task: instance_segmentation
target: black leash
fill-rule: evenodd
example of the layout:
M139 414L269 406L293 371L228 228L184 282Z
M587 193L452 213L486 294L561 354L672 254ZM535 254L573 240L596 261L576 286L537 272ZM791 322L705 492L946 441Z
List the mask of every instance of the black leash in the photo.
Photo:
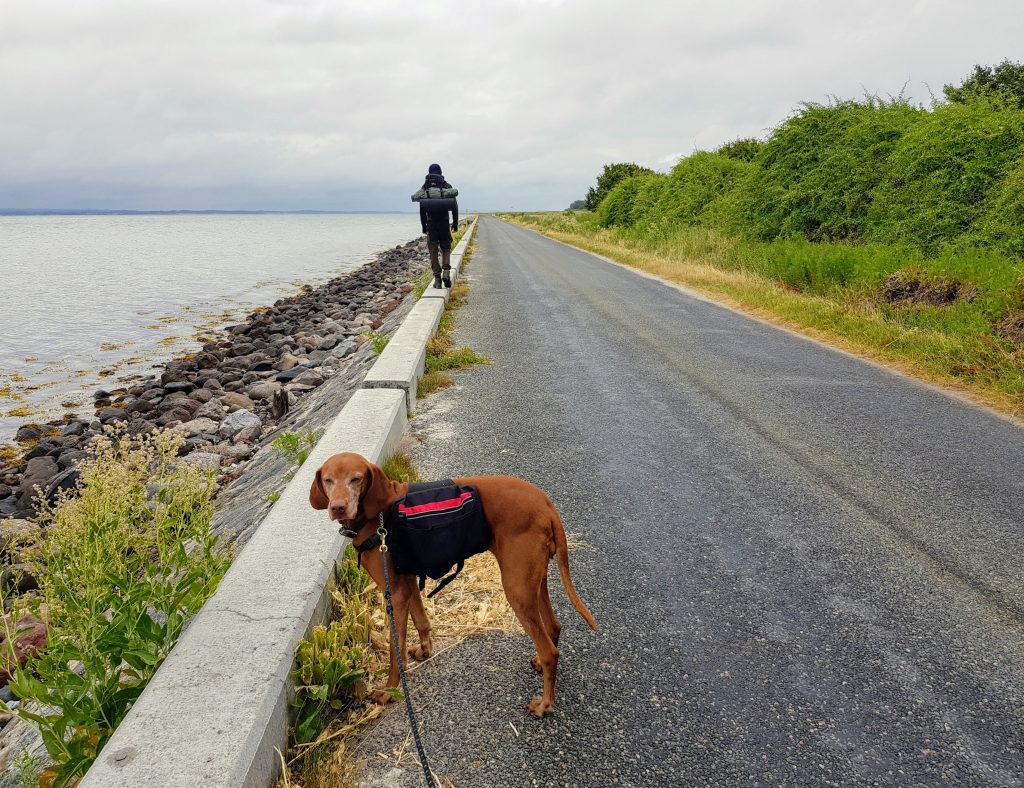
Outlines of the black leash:
M437 784L429 768L427 757L420 738L418 726L408 687L395 623L389 574L387 564L387 549L386 540L387 532L384 526L384 515L381 511L377 534L380 538L380 550L385 583L385 595L386 607L391 629L392 644L399 671L402 689L410 722L411 729L423 770L426 784L432 788L437 788Z

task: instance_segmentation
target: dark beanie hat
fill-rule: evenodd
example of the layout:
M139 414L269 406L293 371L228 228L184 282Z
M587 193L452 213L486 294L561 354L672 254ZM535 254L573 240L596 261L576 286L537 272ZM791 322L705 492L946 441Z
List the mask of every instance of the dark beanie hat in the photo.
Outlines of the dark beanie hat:
M436 163L429 165L428 172L430 174L442 175L442 170L440 165Z

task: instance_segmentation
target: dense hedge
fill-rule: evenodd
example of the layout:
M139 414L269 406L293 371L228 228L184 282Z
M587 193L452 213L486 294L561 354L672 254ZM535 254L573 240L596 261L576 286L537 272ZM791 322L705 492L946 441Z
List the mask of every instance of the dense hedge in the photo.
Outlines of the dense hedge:
M619 179L596 208L602 226L632 227L644 232L671 227L700 225L752 240L798 239L899 245L933 255L946 249L989 248L1017 258L1024 257L1024 112L1016 103L995 97L923 108L901 100L866 100L804 105L775 129L765 143L741 139L712 153L698 152L681 160L668 174L637 174Z

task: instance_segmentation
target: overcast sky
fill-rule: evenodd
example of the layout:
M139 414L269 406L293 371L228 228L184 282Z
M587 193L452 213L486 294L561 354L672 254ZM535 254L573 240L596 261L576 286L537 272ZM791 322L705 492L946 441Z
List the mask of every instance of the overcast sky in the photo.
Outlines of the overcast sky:
M920 102L967 74L974 64L1024 59L1024 19L1019 0L714 0L665 2L586 0L419 0L189 0L100 2L96 0L0 0L0 208L269 209L412 210L409 198L431 162L440 162L448 179L460 189L463 209L557 209L582 196L606 161L634 161L663 170L694 149L709 149L740 136L763 136L802 101L905 91Z

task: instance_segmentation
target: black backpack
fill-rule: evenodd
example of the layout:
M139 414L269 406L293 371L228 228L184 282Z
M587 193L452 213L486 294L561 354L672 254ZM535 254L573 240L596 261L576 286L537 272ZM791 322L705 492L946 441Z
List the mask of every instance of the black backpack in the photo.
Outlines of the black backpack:
M463 567L465 559L489 549L492 537L491 530L485 518L477 490L471 486L455 484L451 479L435 482L410 484L407 495L392 504L387 523L387 542L397 574L413 574L420 578L420 588L424 588L426 576L443 581L428 595L433 596L456 577ZM454 565L455 572L444 578Z

